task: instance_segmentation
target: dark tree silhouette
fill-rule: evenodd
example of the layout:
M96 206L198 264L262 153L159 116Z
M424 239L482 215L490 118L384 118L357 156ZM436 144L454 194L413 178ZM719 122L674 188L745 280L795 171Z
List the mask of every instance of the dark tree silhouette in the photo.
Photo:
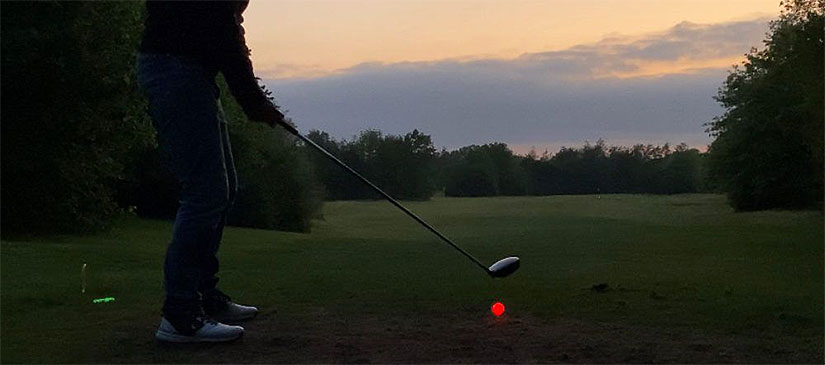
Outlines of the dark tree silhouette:
M824 0L795 0L784 2L784 9L779 19L772 22L762 50L752 49L742 67L735 67L728 77L716 98L726 109L725 113L708 124L708 131L715 139L711 146L709 172L723 190L727 192L732 206L738 210L753 210L775 208L799 208L823 204L823 131L825 108L823 104L823 54Z

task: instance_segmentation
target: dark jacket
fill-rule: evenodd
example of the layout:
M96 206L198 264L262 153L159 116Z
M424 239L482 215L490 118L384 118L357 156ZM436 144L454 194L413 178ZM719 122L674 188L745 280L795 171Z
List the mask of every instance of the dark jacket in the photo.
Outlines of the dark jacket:
M222 72L232 93L247 115L254 115L269 102L266 96L257 83L249 56L250 52L246 45L244 34L242 12L246 9L249 0L237 1L171 1L147 0L146 4L147 14L142 42L140 48L141 52L184 56L200 63L213 73Z

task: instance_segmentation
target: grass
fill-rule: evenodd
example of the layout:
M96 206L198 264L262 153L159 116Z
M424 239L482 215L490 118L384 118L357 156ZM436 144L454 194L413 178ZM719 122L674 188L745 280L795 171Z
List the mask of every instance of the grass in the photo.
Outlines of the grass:
M510 254L522 257L522 268L509 279L489 280L478 268L386 202L327 202L323 219L316 222L311 235L235 228L227 229L221 251L221 287L233 297L287 314L318 308L343 316L368 314L415 316L437 313L470 313L486 311L494 300L505 302L509 313L527 313L543 320L568 319L672 329L692 329L719 335L732 334L781 342L799 352L823 354L823 215L819 212L785 212L734 213L719 195L648 196L628 195L442 199L427 202L404 203L483 262L491 263ZM90 236L58 236L2 241L1 279L2 331L0 349L3 362L72 362L155 361L150 353L138 359L117 357L134 337L151 338L162 298L162 261L172 224L126 217L111 232ZM87 263L88 291L81 295L80 269ZM92 304L92 298L115 296L116 303ZM590 287L605 282L610 288L602 294Z

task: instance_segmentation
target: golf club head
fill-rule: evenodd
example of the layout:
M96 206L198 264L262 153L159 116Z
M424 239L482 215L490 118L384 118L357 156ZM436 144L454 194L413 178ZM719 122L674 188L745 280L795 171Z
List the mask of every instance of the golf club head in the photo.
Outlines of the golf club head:
M520 259L517 257L508 257L498 261L492 265L488 269L488 274L493 277L505 277L513 273L519 268L520 264Z

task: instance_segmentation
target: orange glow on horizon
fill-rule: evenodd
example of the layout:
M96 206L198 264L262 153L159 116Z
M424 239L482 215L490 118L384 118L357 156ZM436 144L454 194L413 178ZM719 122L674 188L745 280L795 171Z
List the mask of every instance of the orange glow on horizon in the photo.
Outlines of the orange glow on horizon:
M702 69L713 68L730 68L744 60L744 56L736 56L711 59L695 60L690 60L682 59L675 61L669 61L663 62L632 60L628 62L639 68L631 72L610 72L596 77L615 77L623 79L625 78L646 77L655 77L673 74L690 74Z
M778 0L668 0L516 0L510 1L480 0L448 0L444 1L408 0L351 0L347 1L325 0L252 0L244 15L247 41L252 50L255 68L262 76L270 78L315 77L326 75L366 62L392 63L430 61L468 57L479 58L512 59L522 54L566 49L579 44L591 44L616 35L629 36L659 32L684 21L702 24L711 24L762 17L775 17L779 12ZM728 66L737 62L726 59L675 65L645 64L638 73L614 75L618 77L646 76L695 68L704 64Z

